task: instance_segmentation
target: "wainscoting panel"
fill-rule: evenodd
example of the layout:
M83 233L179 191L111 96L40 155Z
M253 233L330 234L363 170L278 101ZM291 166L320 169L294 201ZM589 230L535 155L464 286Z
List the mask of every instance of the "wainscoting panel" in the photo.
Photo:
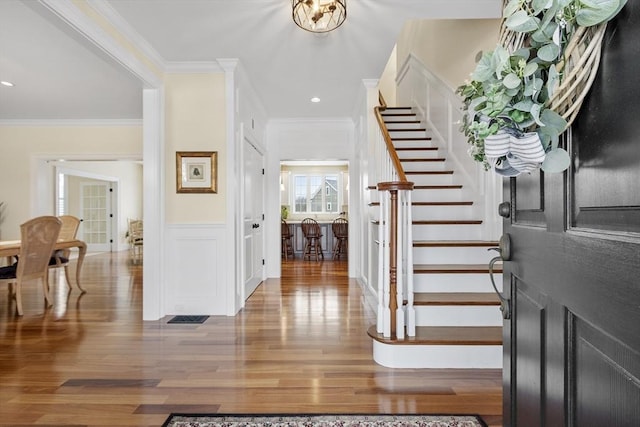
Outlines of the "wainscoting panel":
M226 242L226 226L222 224L210 225L169 225L166 235L166 261L165 265L166 285L164 303L164 315L227 315L226 303L228 294L234 291L234 282L227 280L227 265L229 260Z

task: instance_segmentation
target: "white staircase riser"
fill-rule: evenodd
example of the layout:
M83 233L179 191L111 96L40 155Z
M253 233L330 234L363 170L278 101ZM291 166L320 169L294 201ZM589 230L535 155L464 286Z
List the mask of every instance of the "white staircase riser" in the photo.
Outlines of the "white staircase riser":
M468 193L464 188L444 189L417 189L412 191L412 202L430 202L451 201L474 200L466 194Z
M409 107L404 108L400 107L399 108L387 109L381 112L382 117L386 117L403 114L414 114L413 110Z
M422 162L402 162L402 165L405 172L418 171L437 171L448 170L452 169L448 166L446 161L426 161Z
M496 252L490 251L483 247L413 247L413 261L417 264L452 264L456 263L467 264L483 264L488 265L489 261L496 255Z
M428 136L427 131L423 129L421 130L411 130L407 131L395 130L389 130L389 134L392 140L399 138L425 138Z
M416 123L412 122L392 123L386 122L387 129L388 131L402 129L424 129L424 126L419 122ZM401 118L394 118L389 120L395 121L406 120L406 121L415 120L412 118L407 118L403 117Z
M433 141L428 139L424 139L404 140L395 139L392 141L395 148L420 148L424 147L435 148L441 148Z
M409 345L405 346L384 344L373 339L373 358L380 365L392 368L430 368L439 369L448 368L469 369L473 368L484 369L502 369L502 346L449 346Z
M503 320L498 306L416 306L416 326L503 326Z
M427 220L445 220L449 219L454 220L473 220L477 215L477 211L473 205L450 205L418 206L414 205L412 208L412 215L414 219Z
M412 182L416 185L449 185L456 184L455 178L455 174L440 174L430 175L410 174L406 175L408 181Z
M426 158L433 159L442 157L442 153L439 152L443 150L434 150L417 149L413 150L405 150L397 151L398 156L401 162L405 159L417 159ZM421 148L428 147L428 145L422 145ZM415 148L414 146L410 148Z
M493 292L493 288L488 274L470 274L414 274L414 292ZM502 290L502 273L494 275L495 284L501 292Z
M414 240L480 240L482 237L482 224L464 225L459 225L413 225L412 231Z

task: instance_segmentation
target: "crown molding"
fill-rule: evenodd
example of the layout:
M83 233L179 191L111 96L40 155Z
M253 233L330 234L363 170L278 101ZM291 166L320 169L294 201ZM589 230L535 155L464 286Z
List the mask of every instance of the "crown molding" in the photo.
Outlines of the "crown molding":
M0 119L0 126L15 127L142 127L143 123L141 119Z
M218 62L214 61L183 62L179 62L170 62L166 63L165 70L166 73L178 74L182 73L186 74L193 73L191 74L204 73L222 73L226 71Z
M155 88L162 86L162 79L145 64L132 53L121 45L92 19L82 11L70 0L40 0L41 3L91 42L124 67L135 75L143 82L146 87Z
M87 0L87 2L96 12L102 16L122 35L126 38L148 59L159 69L164 72L168 62L153 48L149 42L145 39L105 0Z

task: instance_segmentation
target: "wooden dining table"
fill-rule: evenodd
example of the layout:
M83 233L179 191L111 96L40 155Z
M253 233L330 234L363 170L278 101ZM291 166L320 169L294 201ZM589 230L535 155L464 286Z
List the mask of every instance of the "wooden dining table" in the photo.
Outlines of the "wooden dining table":
M71 240L59 239L55 245L54 250L70 249L77 248L78 250L78 256L76 270L76 276L75 281L78 288L82 293L87 292L80 286L80 275L82 266L86 252L87 246L84 241L76 239ZM11 258L20 254L21 244L21 240L9 240L5 241L0 241L0 258L4 257Z

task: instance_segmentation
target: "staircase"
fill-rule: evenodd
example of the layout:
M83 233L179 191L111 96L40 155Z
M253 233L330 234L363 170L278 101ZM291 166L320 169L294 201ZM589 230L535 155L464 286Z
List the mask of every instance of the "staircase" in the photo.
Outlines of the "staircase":
M414 182L411 207L412 217L414 280L414 306L416 314L416 335L399 340L378 333L374 324L367 332L373 339L374 360L384 366L399 368L502 368L502 317L499 309L500 301L493 291L489 278L488 263L495 254L486 249L497 246L499 242L483 240L483 229L478 200L456 178L456 174L438 146L433 143L427 132L410 108L388 108L381 113L408 181ZM496 284L501 285L501 267L499 263L494 269ZM380 203L375 201L370 204L372 209Z

